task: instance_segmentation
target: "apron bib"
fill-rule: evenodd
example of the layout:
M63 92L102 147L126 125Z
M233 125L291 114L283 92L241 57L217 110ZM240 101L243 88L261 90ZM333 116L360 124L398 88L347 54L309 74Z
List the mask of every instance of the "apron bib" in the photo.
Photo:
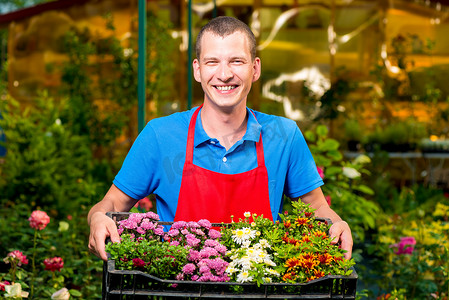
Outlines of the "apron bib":
M268 175L264 160L264 156L262 140L262 134L256 143L257 163L257 167L246 172L235 174L224 174L208 170L193 164L194 136L196 120L201 107L199 107L194 113L190 121L187 140L186 155L176 213L173 221L197 221L201 219L207 219L213 223L230 223L232 215L236 221L240 218L244 219L244 212L251 212L251 214L263 215L266 218L273 220L271 212L268 185Z

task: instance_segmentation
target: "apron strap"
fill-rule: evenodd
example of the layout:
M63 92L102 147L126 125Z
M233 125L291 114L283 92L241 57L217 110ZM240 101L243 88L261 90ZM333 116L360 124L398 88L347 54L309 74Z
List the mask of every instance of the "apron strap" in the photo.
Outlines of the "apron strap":
M203 104L197 108L193 114L190 120L188 132L186 151L186 162L189 163L193 163L194 136L195 134L195 126L198 114L203 105ZM262 167L265 166L264 157L263 145L262 140L262 133L260 133L259 141L257 142L256 143L256 151L257 155L258 167ZM256 118L254 113L250 110L254 117Z

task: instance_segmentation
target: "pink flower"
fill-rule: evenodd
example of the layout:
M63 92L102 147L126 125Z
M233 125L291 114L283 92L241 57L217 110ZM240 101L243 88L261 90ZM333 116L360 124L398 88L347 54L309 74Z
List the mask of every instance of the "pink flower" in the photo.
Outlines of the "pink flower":
M212 239L216 239L221 238L221 232L217 230L213 229L210 229L209 233L209 237Z
M149 198L146 197L141 199L135 204L134 208L135 207L139 207L145 210L146 211L150 211L153 206L153 204Z
M324 173L324 169L322 167L318 167L317 165L317 170L319 174L319 175L323 180L325 176Z
M331 205L331 196L327 195L328 196L325 196L326 201L330 207Z
M416 241L414 237L401 237L400 240L400 242L395 244L390 245L390 248L397 248L397 251L396 249L395 254L399 255L406 254L411 255L414 249L414 245L416 244Z
M4 262L7 263L16 263L17 261L17 266L21 266L23 263L24 265L28 264L28 260L24 254L20 251L19 250L15 250L9 253L8 253L6 258L4 258Z
M40 230L46 229L45 228L50 221L50 217L44 211L36 210L34 211L33 211L29 219L28 219L30 222L30 226L35 229Z
M61 270L63 267L64 263L62 258L60 257L54 257L52 258L48 258L44 260L45 270L48 270L53 272L57 271L61 271Z
M6 285L10 285L10 282L6 281L0 281L0 291L5 291L5 287Z
M193 263L189 263L185 265L182 270L183 273L188 275L192 275L196 268L196 267Z

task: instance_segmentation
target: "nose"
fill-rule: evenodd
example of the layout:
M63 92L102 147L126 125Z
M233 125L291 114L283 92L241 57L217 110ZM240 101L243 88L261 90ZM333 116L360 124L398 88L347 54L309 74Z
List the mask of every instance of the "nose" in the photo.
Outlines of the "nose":
M218 79L224 82L226 82L230 80L233 76L233 74L232 70L228 64L226 63L221 63L218 71L217 74Z

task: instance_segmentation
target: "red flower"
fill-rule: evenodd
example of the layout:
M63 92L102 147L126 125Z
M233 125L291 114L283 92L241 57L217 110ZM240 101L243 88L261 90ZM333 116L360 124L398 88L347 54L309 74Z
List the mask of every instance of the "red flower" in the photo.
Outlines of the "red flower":
M307 223L308 223L308 219L307 218L303 218L299 217L296 219L296 223L299 225L303 225Z
M53 272L57 271L61 271L61 270L63 267L64 263L62 258L60 257L54 257L52 258L48 258L44 260L45 270L48 270Z
M135 258L132 260L133 262L134 267L144 267L145 265L145 261L141 260L143 259L137 258Z
M326 201L330 207L331 205L331 196L327 195L328 196L325 196Z
M0 291L5 291L5 287L6 285L10 285L11 284L7 281L0 281Z
M153 204L149 198L146 197L141 199L135 204L134 208L135 207L139 207L145 210L146 211L150 211L153 206Z
M35 229L40 230L46 229L45 228L50 221L50 217L43 211L35 210L37 211L33 211L29 219L28 219L30 222L30 226Z

